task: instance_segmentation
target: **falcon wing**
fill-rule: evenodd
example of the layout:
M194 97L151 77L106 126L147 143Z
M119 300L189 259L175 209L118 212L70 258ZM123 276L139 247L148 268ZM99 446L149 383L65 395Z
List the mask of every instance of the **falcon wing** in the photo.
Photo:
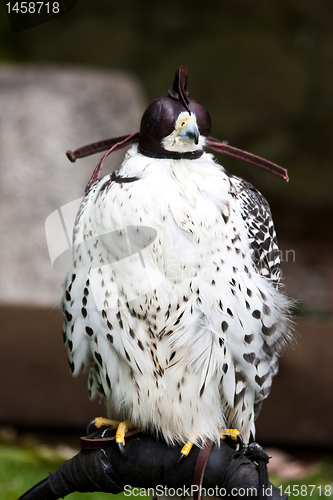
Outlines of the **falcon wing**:
M258 274L269 279L275 289L279 291L280 275L280 253L277 243L276 234L269 205L267 201L259 191L246 181L240 178L230 176L230 181L234 189L233 194L239 202L241 215L244 221L247 231L252 261L255 269ZM259 384L254 403L254 420L258 417L262 403L269 393L272 379L278 370L278 355L279 347L283 342L283 338L287 338L290 334L289 329L289 323L284 321L282 327L277 329L277 331L269 336L263 334L264 346L263 350L265 360L262 361L262 366L266 365L265 382ZM281 300L281 309L285 314L288 309L288 303ZM279 293L275 298L284 299Z
M261 275L270 279L277 288L280 281L280 253L277 243L276 234L269 205L267 201L258 190L254 188L251 184L241 179L240 178L237 187L237 196L240 202L242 217L247 227L252 259L257 272Z

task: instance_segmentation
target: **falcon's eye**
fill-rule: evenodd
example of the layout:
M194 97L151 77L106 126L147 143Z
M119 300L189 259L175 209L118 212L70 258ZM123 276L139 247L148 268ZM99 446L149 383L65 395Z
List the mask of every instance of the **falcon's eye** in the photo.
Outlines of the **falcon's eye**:
M185 121L182 121L180 125L182 127L184 127L186 123Z

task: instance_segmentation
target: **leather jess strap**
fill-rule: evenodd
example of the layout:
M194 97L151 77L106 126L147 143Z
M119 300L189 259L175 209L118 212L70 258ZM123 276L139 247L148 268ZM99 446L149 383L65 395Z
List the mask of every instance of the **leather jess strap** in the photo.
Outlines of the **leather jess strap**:
M106 448L110 443L110 442L115 440L115 432L112 436L101 437L100 430L88 436L83 436L80 438L81 446L81 450L93 450ZM133 428L126 432L125 438L142 432L141 429Z
M208 439L205 445L202 449L200 449L195 467L194 474L194 486L198 486L193 493L193 500L200 500L200 492L203 480L206 467L210 454L214 442Z

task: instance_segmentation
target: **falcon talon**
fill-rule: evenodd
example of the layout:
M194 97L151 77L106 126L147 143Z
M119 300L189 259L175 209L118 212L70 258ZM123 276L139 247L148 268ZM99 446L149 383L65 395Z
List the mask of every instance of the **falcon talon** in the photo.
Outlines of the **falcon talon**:
M180 453L177 460L176 464L178 464L185 458L186 458L187 455L183 454L185 453L180 452Z
M239 451L242 451L244 448L245 447L243 439L240 433L239 433L237 437L237 442L239 446Z
M104 438L108 433L110 429L111 428L105 428L101 433L101 438Z
M63 337L73 375L77 375L81 367L89 366L89 394L103 397L107 407L134 420L137 426L161 435L168 444L195 436L194 442L204 442L208 436L216 436L221 425L239 428L229 430L230 442L242 452L243 440L247 443L255 433L255 421L263 401L269 394L273 378L278 370L278 360L281 349L292 336L290 322L290 302L280 290L280 255L270 208L264 196L248 182L228 172L206 148L260 167L288 180L287 171L278 165L212 137L210 115L205 106L188 96L186 66L181 66L177 72L171 89L148 105L141 119L140 131L87 145L68 154L72 161L97 152L105 152L93 171L77 216L73 233L73 266L67 277L62 305L64 322ZM117 171L100 178L104 162L111 153L131 145ZM116 433L119 450L124 453L125 437L130 421L119 423ZM103 426L106 420L98 419L94 424L96 428ZM190 452L182 449L182 458Z
M123 456L126 458L127 458L124 445L122 442L117 442L118 448L120 452L122 455Z
M86 428L86 435L88 436L94 431L91 428L93 425L96 429L95 424L95 419L92 419L88 424Z

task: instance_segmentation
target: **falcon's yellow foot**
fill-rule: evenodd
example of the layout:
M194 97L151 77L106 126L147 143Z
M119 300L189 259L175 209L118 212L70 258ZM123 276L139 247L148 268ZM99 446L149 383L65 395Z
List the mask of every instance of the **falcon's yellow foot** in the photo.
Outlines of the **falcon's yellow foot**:
M189 441L187 441L181 450L179 458L178 457L177 463L178 463L184 458L188 456L193 446L193 442Z
M121 453L125 456L125 449L124 451L125 443L125 435L128 430L132 428L132 426L129 420L125 420L127 421L120 422L118 426L117 425L116 437L115 439L119 449Z
M237 429L219 429L220 439L225 439L226 437L230 437L231 439L239 444L239 450L241 450L242 449L244 445L243 440L240 433Z
M102 427L106 427L115 429L119 426L120 422L118 421L102 417L97 417L94 419L88 424L86 432L88 436L91 432L91 427L93 426L97 429L101 429Z
M220 428L219 433L221 439L226 439L224 438L229 437L234 441L239 444L239 450L243 449L244 443L243 445L243 440L240 433L237 429L221 429ZM178 457L177 463L178 463L184 458L188 456L193 446L193 442L191 441L187 441L181 450L179 458Z
M95 428L100 429L104 427L109 428L116 429L115 440L121 453L125 456L124 446L125 448L125 436L126 432L132 428L131 422L128 420L120 422L120 421L110 419L101 417L97 417L91 421L88 425L87 430L87 435L91 434L91 427L93 424Z

